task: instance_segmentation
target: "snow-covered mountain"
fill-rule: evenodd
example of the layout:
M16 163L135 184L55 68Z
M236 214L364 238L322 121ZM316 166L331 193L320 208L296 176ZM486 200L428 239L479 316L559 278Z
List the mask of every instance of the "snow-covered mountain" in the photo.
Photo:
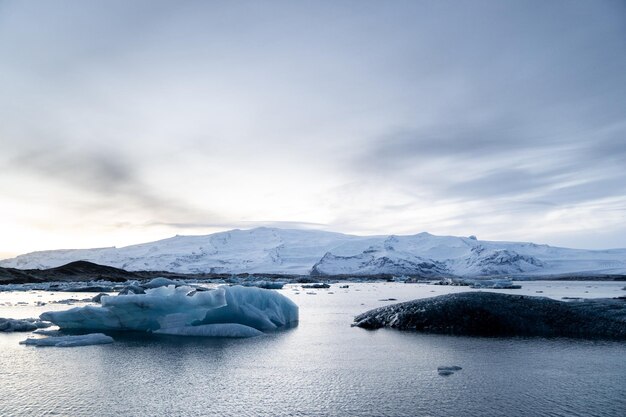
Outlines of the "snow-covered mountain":
M41 251L22 255L15 258L0 261L0 266L24 269L37 269L55 267L74 261L83 260L133 271L141 270L186 273L262 273L330 275L361 275L390 274L428 277L459 276L466 277L489 276L534 276L564 274L626 274L626 249L596 250L578 250L526 243L481 241L473 237L436 236L427 233L405 236L357 236L322 231L257 228L248 230L234 230L202 236L179 236L159 241L119 248L107 248Z

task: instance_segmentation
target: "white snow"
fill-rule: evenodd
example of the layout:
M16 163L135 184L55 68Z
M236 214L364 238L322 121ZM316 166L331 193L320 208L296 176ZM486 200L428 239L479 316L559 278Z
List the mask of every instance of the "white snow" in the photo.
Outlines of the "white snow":
M279 292L252 287L230 286L221 286L211 291L198 291L188 286L175 287L171 285L147 290L145 294L132 294L116 296L102 296L101 301L102 306L86 306L63 311L42 313L41 318L54 323L63 329L129 330L155 332L168 334L240 337L248 337L257 335L261 332L274 330L296 324L298 320L298 306ZM217 324L221 326L206 326Z
M42 346L65 347L72 347L105 344L113 343L115 339L101 333L91 333L93 334L62 336L54 336L43 338L29 338L18 343L25 345Z
M526 243L483 241L472 238L448 236L436 236L426 233L407 236L373 236L365 237L320 231L266 228L235 230L202 236L177 236L169 239L121 248L108 248L36 252L1 261L0 266L26 269L55 267L77 260L84 260L134 271L139 270L160 270L184 273L257 273L308 274L312 271L325 275L343 274L366 275L385 273L402 274L471 276L532 276L566 274L626 274L626 249L598 250L569 249Z

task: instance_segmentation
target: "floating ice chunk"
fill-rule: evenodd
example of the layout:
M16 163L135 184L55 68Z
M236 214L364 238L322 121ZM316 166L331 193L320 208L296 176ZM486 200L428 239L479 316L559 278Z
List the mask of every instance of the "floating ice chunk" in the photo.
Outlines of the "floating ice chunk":
M43 322L38 319L20 319L0 318L0 332L26 332L35 330L41 328L49 327L52 324Z
M71 286L60 289L60 291L67 292L98 292L96 293L105 292L113 292L113 286L86 285L88 286Z
M457 371L462 369L462 367L458 366L440 366L436 369L439 371Z
M171 335L188 336L218 337L241 338L253 337L265 334L255 328L235 323L217 323L202 325L165 328L160 329L154 332L155 333Z
M325 289L330 288L330 285L326 283L313 283L315 284L302 285L302 288L305 289Z
M55 336L62 335L61 331L57 329L58 330L39 329L32 332L35 334L49 336Z
M245 282L241 284L245 286L250 286L267 289L272 289L276 290L284 288L285 282L277 281L260 280L260 281Z
M147 283L142 285L142 287L150 289L172 285L176 286L182 284L179 282L177 282L167 278L162 277L158 277L153 279Z
M71 347L92 345L113 343L115 339L101 333L92 333L94 334L49 337L45 338L29 338L18 343L25 345L43 346L66 347Z
M262 332L294 325L298 322L298 307L290 300L278 292L251 287L232 286L222 286L210 291L198 291L188 286L170 286L145 290L147 294L130 294L123 296L102 296L101 301L102 307L88 306L63 311L42 313L41 318L52 322L61 328L68 329L131 330L174 334L203 335L230 333L236 337L259 335L243 328L247 327ZM197 329L192 328L213 324L236 324L242 327L216 327Z
M5 332L19 332L32 331L37 329L37 326L33 323L29 321L25 320L11 319L4 318L0 318L0 331Z
M108 296L108 294L106 293L100 293L92 298L91 297L91 302L100 303L102 297L104 296Z
M476 289L486 288L491 289L522 289L521 285L513 284L512 280L508 279L490 279L486 280L476 280L471 283L470 287Z
M145 294L145 289L139 285L131 284L122 289L119 293L118 295L137 294Z
M458 366L439 366L437 369L439 375L442 376L449 376L462 369L462 367Z

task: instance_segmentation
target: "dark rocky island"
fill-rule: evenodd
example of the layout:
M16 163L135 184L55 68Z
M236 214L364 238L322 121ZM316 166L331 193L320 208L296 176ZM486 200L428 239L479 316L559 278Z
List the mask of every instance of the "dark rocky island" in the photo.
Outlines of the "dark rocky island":
M423 332L445 334L479 336L525 336L566 337L592 339L613 339L626 340L626 299L606 299L565 302L539 297L513 295L484 292L465 292L406 302L371 310L355 317L353 325L367 329L376 329L385 327Z

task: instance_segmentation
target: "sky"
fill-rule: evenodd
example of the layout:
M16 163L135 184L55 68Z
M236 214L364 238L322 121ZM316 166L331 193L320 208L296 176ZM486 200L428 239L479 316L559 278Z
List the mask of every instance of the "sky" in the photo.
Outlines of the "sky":
M0 258L43 249L121 246L165 238L177 234L205 234L230 229L263 226L319 229L358 234L412 234L424 231L442 235L477 235L479 239L524 241L579 248L626 247L626 3L620 0L422 1L69 1L0 0Z

